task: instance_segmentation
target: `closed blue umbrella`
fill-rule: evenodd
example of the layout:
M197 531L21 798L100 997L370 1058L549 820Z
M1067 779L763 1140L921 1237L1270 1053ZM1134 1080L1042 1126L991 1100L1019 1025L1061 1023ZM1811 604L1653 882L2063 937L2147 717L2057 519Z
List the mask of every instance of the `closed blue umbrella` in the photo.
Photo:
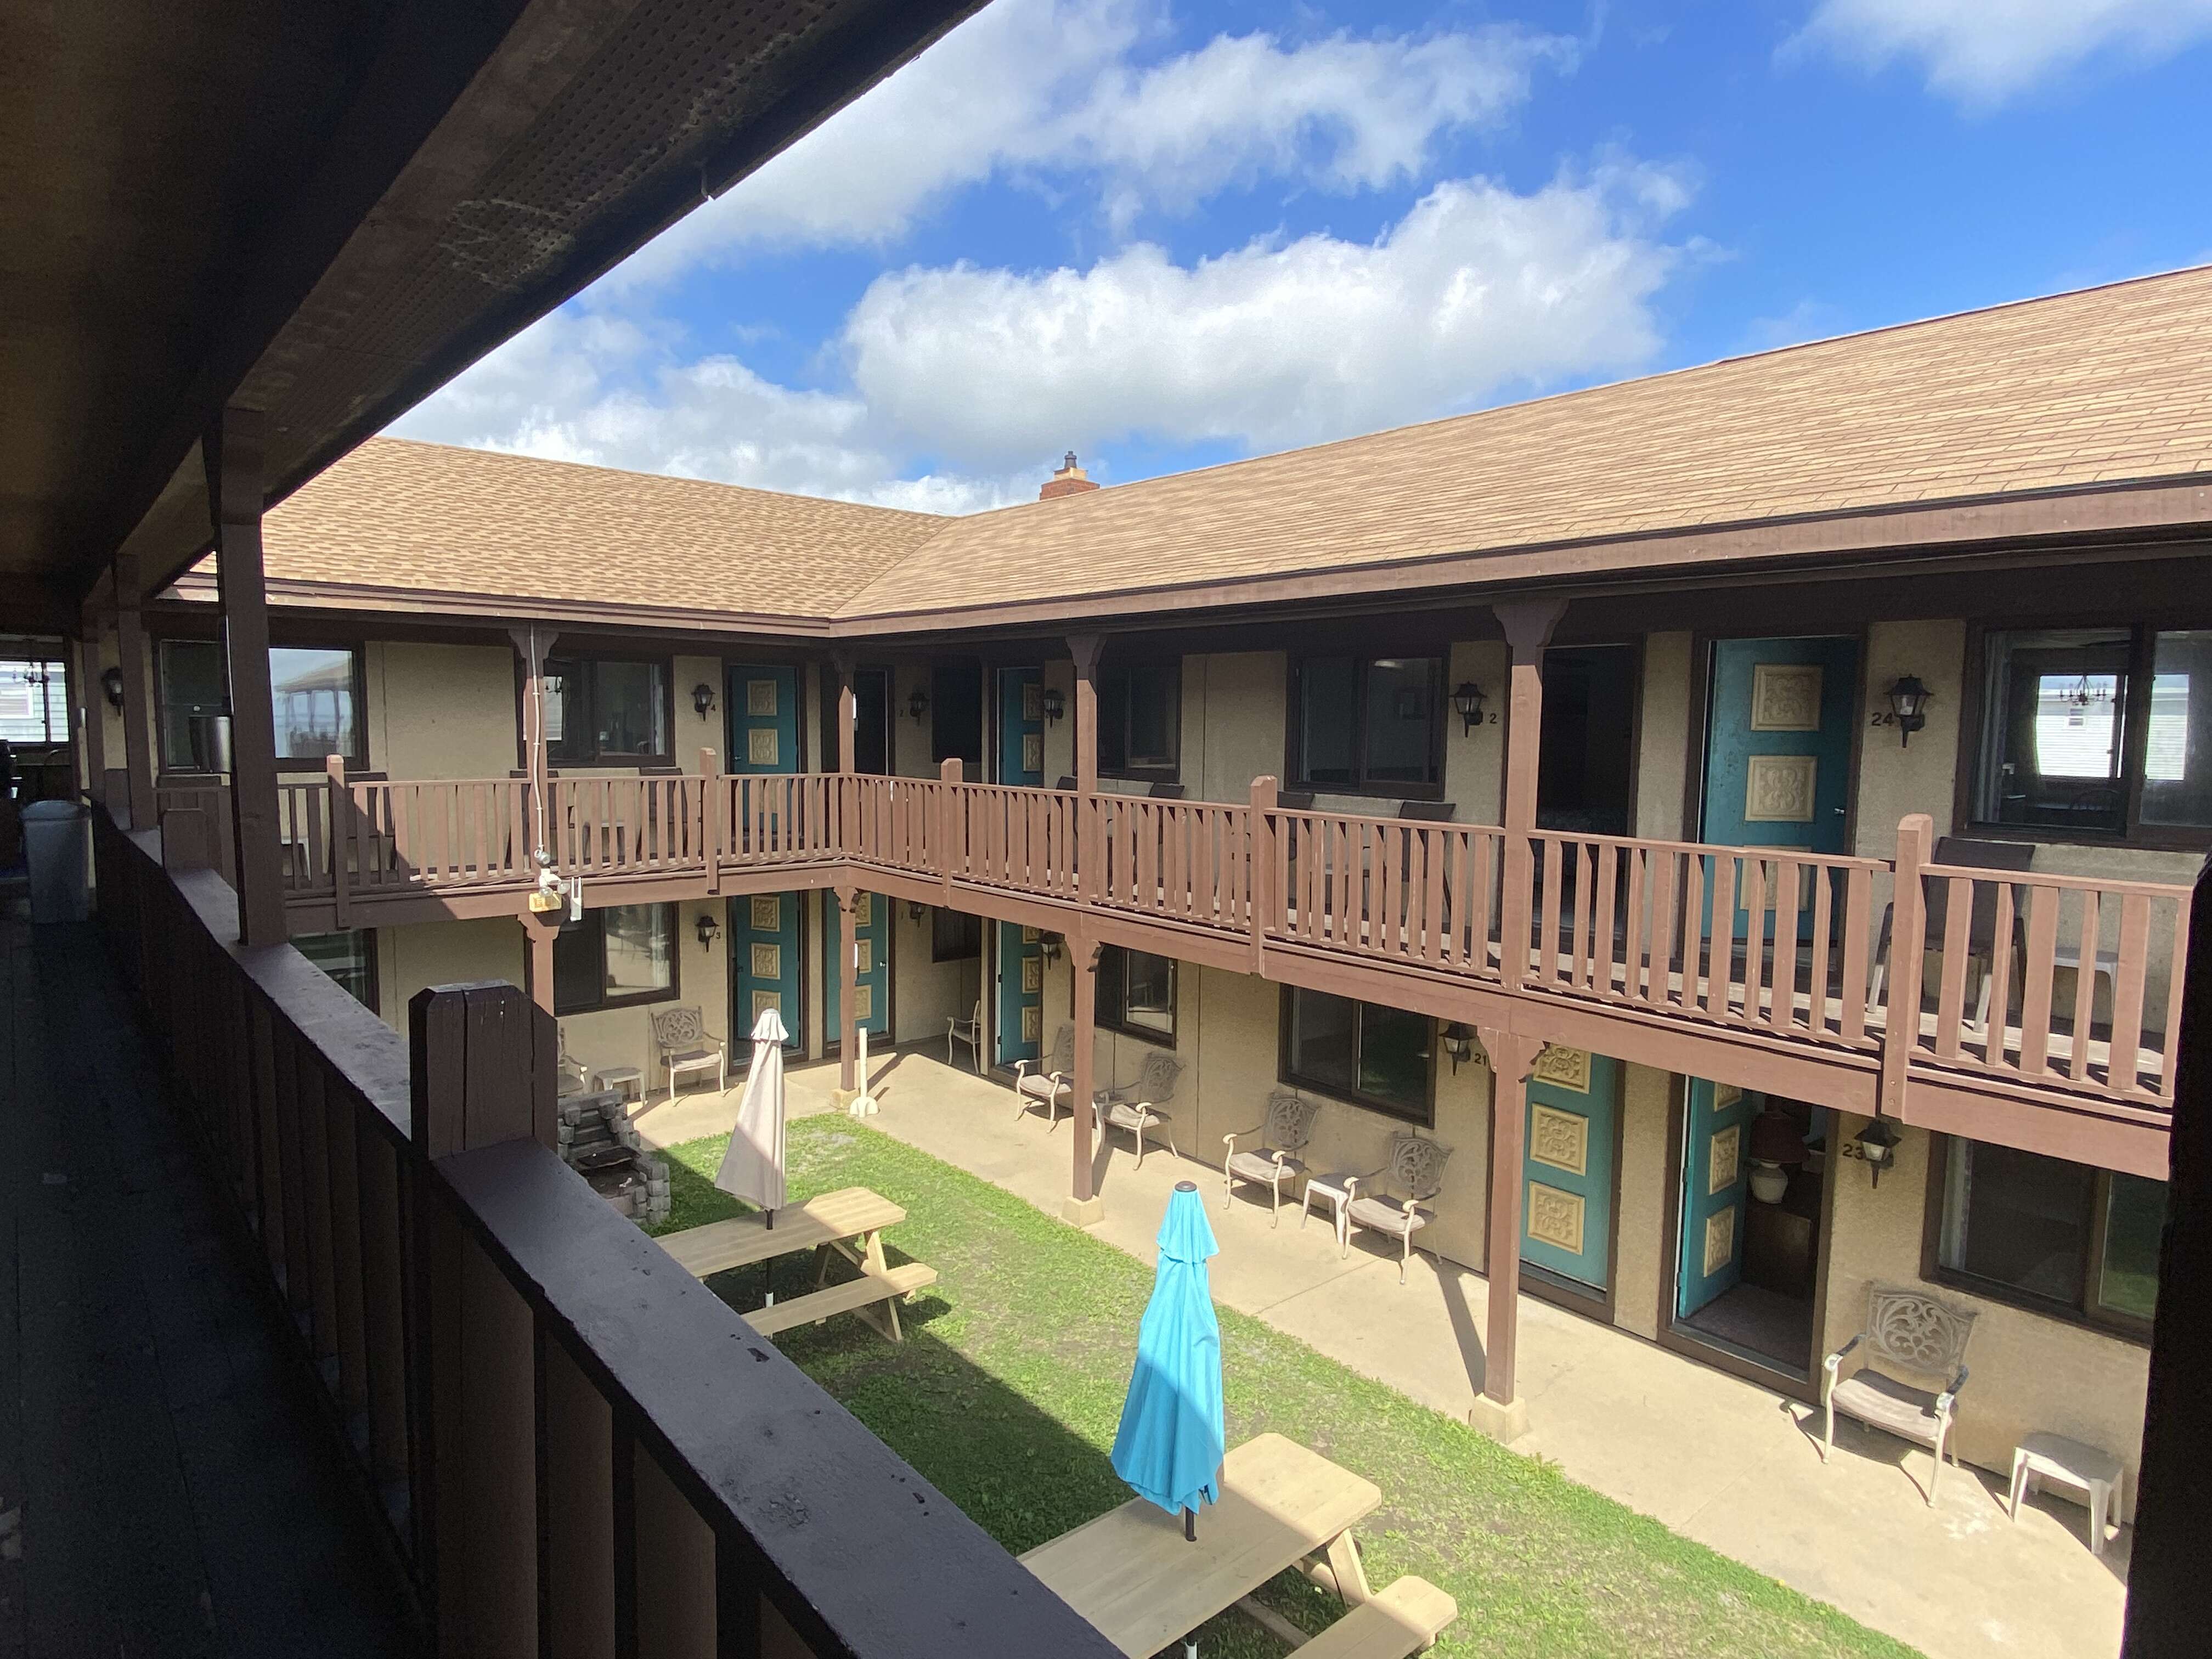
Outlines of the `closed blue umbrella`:
M1194 1512L1200 1503L1218 1501L1218 1477L1225 1450L1220 1331L1209 1291L1206 1262L1218 1249L1195 1183L1183 1181L1172 1194L1158 1238L1158 1255L1154 1290L1141 1322L1135 1364L1110 1461L1118 1474L1140 1496L1170 1512L1184 1514L1187 1536L1194 1534Z

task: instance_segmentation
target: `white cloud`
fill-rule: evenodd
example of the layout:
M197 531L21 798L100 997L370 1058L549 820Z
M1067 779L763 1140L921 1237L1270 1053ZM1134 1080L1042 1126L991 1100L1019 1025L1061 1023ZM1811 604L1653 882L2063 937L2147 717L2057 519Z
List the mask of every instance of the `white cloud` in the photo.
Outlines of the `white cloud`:
M855 388L874 417L969 464L1000 467L1029 453L1042 433L1092 447L1128 436L1269 448L1390 426L1475 405L1512 388L1534 388L1648 360L1660 343L1648 304L1680 257L1649 233L1687 198L1684 181L1662 169L1620 164L1523 196L1482 179L1440 185L1376 243L1354 243L1317 234L1283 244L1263 240L1191 266L1176 265L1158 247L1140 244L1084 270L913 270L878 278L854 310L844 331Z
M1790 43L1790 51L1821 48L1877 68L1904 57L1924 60L1930 86L1973 106L1988 107L2100 54L2158 62L2212 34L2212 0L1822 0L1803 32Z
M726 354L684 359L683 340L572 307L548 318L473 368L400 424L408 435L933 510L964 511L1030 497L1064 446L1091 456L1126 438L1267 449L1404 423L1646 362L1660 345L1650 303L1685 253L1658 231L1688 200L1689 185L1675 172L1620 161L1522 196L1480 177L1439 185L1376 241L1266 239L1186 266L1151 245L1136 246L1082 270L911 269L878 277L847 318L833 354L849 368L850 387L825 391L777 385Z
M1538 66L1572 67L1573 42L1508 25L1416 38L1336 36L1290 46L1267 33L1218 37L1197 51L1140 64L1134 54L1164 31L1164 8L1155 0L998 0L920 58L632 258L602 288L617 291L756 247L889 244L951 192L998 176L1040 185L1077 178L1121 228L1148 209L1186 213L1214 191L1269 177L1297 177L1335 192L1381 188L1418 177L1447 134L1498 125L1526 101Z

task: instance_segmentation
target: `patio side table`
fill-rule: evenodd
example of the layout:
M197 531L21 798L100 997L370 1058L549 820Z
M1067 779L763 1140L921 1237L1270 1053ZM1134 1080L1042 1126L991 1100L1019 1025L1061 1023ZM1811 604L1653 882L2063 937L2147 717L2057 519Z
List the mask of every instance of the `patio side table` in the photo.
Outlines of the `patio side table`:
M2009 1493L2010 1516L2015 1520L2023 1492L2048 1476L2085 1491L2087 1512L2089 1542L2093 1555L2102 1553L2107 1517L2123 1478L2123 1464L2108 1453L2052 1432L2037 1431L2024 1436L2015 1449Z
M635 1066L611 1066L593 1068L591 1074L592 1090L619 1092L626 1102L634 1099L641 1103L644 1097L643 1073L641 1068Z
M1348 1254L1348 1209L1353 1195L1355 1182L1364 1177L1364 1171L1333 1171L1308 1176L1301 1205L1301 1230L1309 1216L1313 1198L1318 1195L1329 1204L1334 1212L1334 1227L1341 1258Z

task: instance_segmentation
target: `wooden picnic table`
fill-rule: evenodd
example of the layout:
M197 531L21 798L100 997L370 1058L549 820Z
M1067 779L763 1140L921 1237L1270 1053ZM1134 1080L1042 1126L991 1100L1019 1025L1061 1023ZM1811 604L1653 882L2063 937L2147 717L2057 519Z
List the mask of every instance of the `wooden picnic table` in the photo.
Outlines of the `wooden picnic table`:
M702 1280L720 1273L813 1249L818 1255L817 1291L743 1316L757 1332L769 1336L846 1311L856 1312L894 1341L902 1340L896 1302L936 1281L936 1271L919 1262L890 1266L882 1244L883 1231L907 1218L904 1208L866 1188L852 1186L777 1210L773 1228L758 1214L713 1223L660 1237L659 1242L676 1261ZM832 1252L860 1267L860 1279L823 1288Z
M1377 1486L1278 1433L1258 1436L1228 1452L1220 1476L1220 1502L1200 1510L1194 1542L1185 1540L1182 1519L1139 1498L1021 1556L1024 1565L1132 1659L1155 1655L1289 1567L1324 1554L1341 1597L1356 1609L1370 1594L1351 1529L1380 1504Z

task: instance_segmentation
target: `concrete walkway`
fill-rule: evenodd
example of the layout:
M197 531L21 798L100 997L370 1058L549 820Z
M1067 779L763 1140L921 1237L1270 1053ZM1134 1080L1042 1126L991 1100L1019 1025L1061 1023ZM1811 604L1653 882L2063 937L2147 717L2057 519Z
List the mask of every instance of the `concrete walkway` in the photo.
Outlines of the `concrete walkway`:
M1515 1449L1554 1460L1572 1478L1942 1659L2095 1659L2118 1651L2130 1534L2108 1541L2101 1559L2087 1552L2081 1507L2050 1496L2024 1505L2016 1525L2003 1513L2003 1477L1970 1468L1947 1472L1934 1507L1923 1497L1932 1461L1923 1449L1841 1420L1832 1462L1819 1460L1819 1413L1631 1336L1524 1296L1520 1307L1520 1380L1532 1425ZM1166 1195L1178 1179L1199 1182L1223 1249L1211 1267L1214 1296L1411 1397L1462 1420L1480 1386L1487 1282L1478 1273L1417 1255L1404 1287L1381 1241L1356 1242L1342 1260L1322 1219L1301 1230L1293 1207L1271 1229L1265 1194L1243 1188L1224 1212L1219 1169L1152 1150L1139 1169L1122 1134L1094 1161L1107 1215L1091 1231L1148 1264ZM1071 1131L1017 1115L1008 1090L915 1052L878 1062L875 1127L1019 1195L1055 1217L1068 1188ZM636 1119L646 1137L663 1146L728 1130L738 1097L736 1088L650 1108ZM796 1068L787 1074L794 1116L830 1109L835 1065Z

